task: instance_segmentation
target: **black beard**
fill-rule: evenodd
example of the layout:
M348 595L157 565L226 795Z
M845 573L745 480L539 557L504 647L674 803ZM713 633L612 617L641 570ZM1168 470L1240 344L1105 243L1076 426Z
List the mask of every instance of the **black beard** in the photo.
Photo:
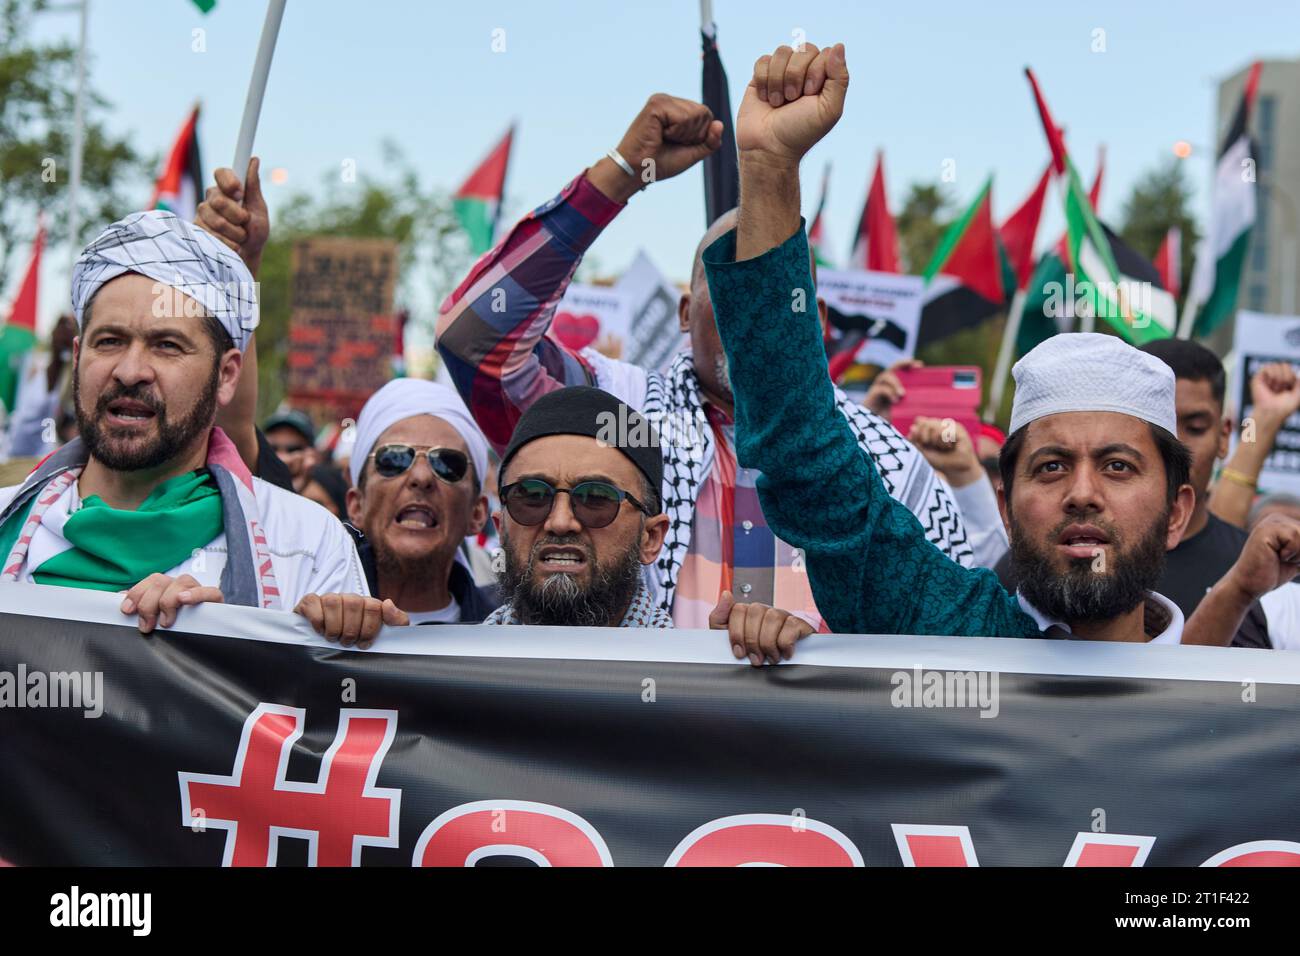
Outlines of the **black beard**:
M73 398L79 433L91 456L112 470L125 472L157 468L171 460L187 448L215 419L219 381L219 368L214 362L206 388L189 414L174 424L168 420L165 404L153 396L145 385L111 387L98 397L93 416L88 416L83 410L79 385L79 368L73 370ZM99 424L110 402L125 398L148 405L155 415L157 434L153 441L123 446L105 435Z
M1163 573L1166 559L1166 540L1170 511L1167 507L1138 542L1126 551L1109 526L1113 555L1110 567L1105 572L1093 571L1093 558L1072 559L1068 570L1063 575L1056 570L1049 556L1039 549L1012 521L1010 541L1013 572L1025 599L1045 616L1071 624L1109 621L1132 610L1144 600L1146 592L1154 589ZM1066 524L1089 523L1088 516L1071 517ZM1063 526L1047 539L1052 542L1064 530Z
M526 566L521 567L503 526L500 540L505 559L504 568L500 573L501 589L522 623L533 625L589 626L594 627L617 626L635 594L641 578L641 565L637 551L632 549L610 567L597 565L593 551L577 536L544 536L534 546ZM577 584L573 576L555 572L539 585L535 583L534 568L539 548L553 545L575 547L584 551L588 566L593 568L591 582L585 589Z

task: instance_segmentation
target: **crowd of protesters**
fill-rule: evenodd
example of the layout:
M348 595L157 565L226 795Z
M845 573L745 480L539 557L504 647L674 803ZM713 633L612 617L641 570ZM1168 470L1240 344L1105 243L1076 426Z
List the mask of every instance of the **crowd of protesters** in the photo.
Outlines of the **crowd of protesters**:
M653 167L655 183L680 174L720 147L723 125L701 104L660 94L649 98L616 146L508 232L442 305L435 344L453 385L398 378L371 395L346 439L325 447L309 414L288 407L256 423L256 278L271 225L254 160L245 182L219 169L193 224L165 211L138 212L107 227L79 256L72 277L72 311L54 326L49 359L8 420L0 495L0 580L115 591L142 632L174 625L183 607L215 601L297 612L323 637L366 649L388 628L450 623L722 629L735 656L757 665L791 659L799 640L815 632L1046 638L1300 649L1300 498L1258 495L1258 477L1281 425L1300 408L1300 380L1288 364L1267 365L1251 381L1253 435L1227 459L1232 432L1220 359L1196 342L1166 339L1137 350L1111 334L1063 333L1048 339L1017 362L1009 434L987 424L973 435L952 419L916 418L904 436L889 423L903 389L895 368L882 371L861 403L830 380L813 261L800 212L801 158L839 121L850 81L843 46L806 46L758 58L736 121L742 200L699 238L678 321L690 345L661 373L558 342L549 325L583 254L629 203L654 201L640 170Z

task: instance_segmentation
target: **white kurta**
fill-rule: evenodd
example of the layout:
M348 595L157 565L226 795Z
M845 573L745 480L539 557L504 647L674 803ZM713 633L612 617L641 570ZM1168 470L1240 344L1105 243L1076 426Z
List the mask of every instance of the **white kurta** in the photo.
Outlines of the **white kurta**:
M338 519L318 504L254 477L252 490L258 506L258 523L265 533L283 610L292 610L306 594L336 592L370 594L354 543ZM31 582L33 570L53 556L71 547L62 534L63 525L82 502L75 482L48 509L29 546L27 560L17 580ZM160 570L172 577L190 573L201 585L218 587L228 556L224 531L193 556L176 567ZM19 490L19 485L0 489L0 509L4 508Z

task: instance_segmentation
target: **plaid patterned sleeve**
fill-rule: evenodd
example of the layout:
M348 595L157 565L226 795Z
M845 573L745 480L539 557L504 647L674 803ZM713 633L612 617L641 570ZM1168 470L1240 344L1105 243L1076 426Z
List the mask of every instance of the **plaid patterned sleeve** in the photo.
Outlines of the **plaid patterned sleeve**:
M558 303L586 250L623 206L606 197L581 174L554 198L523 218L493 250L483 256L441 307L435 342L455 385L496 452L502 452L520 416L539 396L567 385L594 383L589 365L546 334Z

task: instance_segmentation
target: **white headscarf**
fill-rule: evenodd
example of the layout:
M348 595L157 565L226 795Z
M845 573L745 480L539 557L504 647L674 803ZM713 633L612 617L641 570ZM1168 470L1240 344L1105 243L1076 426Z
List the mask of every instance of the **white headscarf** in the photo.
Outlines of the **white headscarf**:
M83 325L85 306L105 283L125 273L138 273L191 297L222 324L240 351L245 349L259 319L256 285L250 272L239 256L207 232L163 209L137 212L113 224L87 246L73 268L71 281L73 310L79 327Z
M355 437L351 451L350 468L352 483L356 485L366 462L380 436L391 426L404 419L423 414L439 417L452 425L464 441L475 470L476 491L481 490L488 464L488 443L458 393L448 386L420 379L400 378L389 382L371 396L362 409L355 427Z

